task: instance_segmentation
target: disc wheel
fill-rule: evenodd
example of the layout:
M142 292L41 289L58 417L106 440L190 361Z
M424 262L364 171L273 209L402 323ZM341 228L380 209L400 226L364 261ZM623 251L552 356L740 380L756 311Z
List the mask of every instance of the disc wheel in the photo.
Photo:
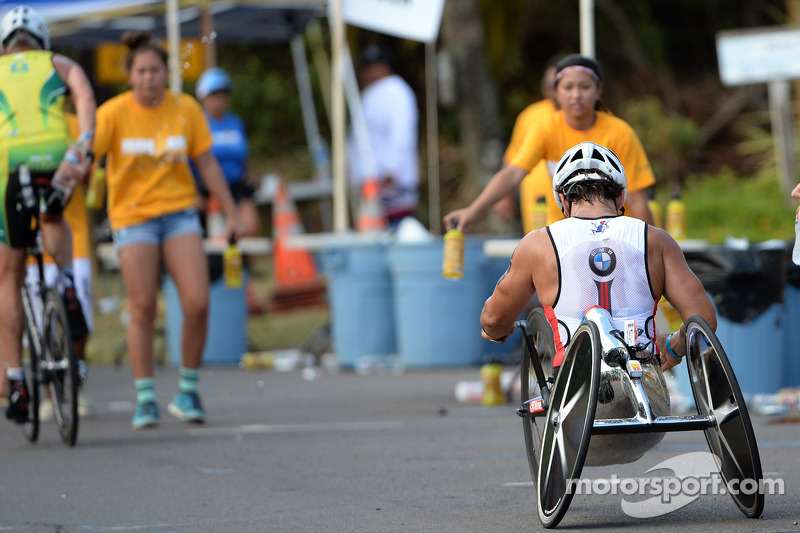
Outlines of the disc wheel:
M521 404L542 395L532 365L532 358L536 357L541 362L545 378L552 378L553 373L552 366L555 353L555 345L552 329L542 309L536 308L530 312L527 318L533 339L534 349L536 353L532 354L528 348L527 343L523 343L523 351L520 374L521 382ZM538 474L538 469L544 419L525 415L522 419L526 451L532 479L535 484Z
M715 456L720 473L728 488L738 488L728 491L736 504L745 515L757 519L763 512L764 502L762 468L756 440L747 408L739 386L726 354L713 330L702 317L694 315L686 323L687 355L688 370L696 406L699 414L713 416L716 425L704 431L711 453Z
M74 446L77 438L78 426L78 363L71 336L68 319L60 296L56 290L52 288L46 292L44 305L43 352L41 367L43 378L50 392L55 420L62 440L67 446Z
M579 480L589 446L597 403L600 374L601 349L599 330L594 323L586 322L578 328L567 350L552 391L551 402L544 426L537 480L538 509L540 521L545 528L555 528L566 512L572 500L574 484Z

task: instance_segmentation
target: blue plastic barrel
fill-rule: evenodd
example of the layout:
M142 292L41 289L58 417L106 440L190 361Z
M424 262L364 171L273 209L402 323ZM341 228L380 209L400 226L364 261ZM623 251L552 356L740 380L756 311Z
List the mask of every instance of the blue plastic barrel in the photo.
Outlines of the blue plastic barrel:
M339 244L331 243L318 253L319 263L326 278L331 319L332 342L339 366L351 370L360 356L396 355L394 307L391 276L387 262L387 245L380 243L346 243Z
M776 302L754 319L744 323L737 323L718 315L716 333L727 355L744 396L760 393L774 393L784 385L784 365L785 361L783 317L784 307L783 302Z
M465 241L464 276L458 280L445 279L442 275L443 239L439 238L426 243L394 244L389 248L389 263L393 278L398 351L405 366L410 368L467 366L481 364L487 354L497 353L499 345L482 339L480 333L480 315L483 305L499 275L497 261L489 261L483 253L483 238L468 236ZM517 339L511 341L510 346L519 339L519 333L514 332ZM489 282L489 277L494 277L494 282Z
M243 353L247 352L247 311L244 284L242 288L226 288L223 278L211 283L207 334L203 357L203 365L219 365L238 364ZM183 317L176 285L170 276L164 275L162 282L162 291L166 306L166 336L169 361L174 366L179 366L181 361L181 332Z
M800 325L800 289L792 285L787 285L785 289L784 298L785 311L783 320L784 346L783 387L796 387L800 386L800 355L798 352L798 345L800 345L800 336L798 336L798 325Z

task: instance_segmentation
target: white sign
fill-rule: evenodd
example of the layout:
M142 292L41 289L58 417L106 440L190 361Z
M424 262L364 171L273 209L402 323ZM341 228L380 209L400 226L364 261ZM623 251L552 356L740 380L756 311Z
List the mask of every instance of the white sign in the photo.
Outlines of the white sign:
M720 32L717 36L717 54L721 81L726 85L740 85L800 78L800 28L790 27L788 28L762 28L750 30Z
M390 35L425 42L435 40L438 34L445 0L343 0L343 16L346 23Z

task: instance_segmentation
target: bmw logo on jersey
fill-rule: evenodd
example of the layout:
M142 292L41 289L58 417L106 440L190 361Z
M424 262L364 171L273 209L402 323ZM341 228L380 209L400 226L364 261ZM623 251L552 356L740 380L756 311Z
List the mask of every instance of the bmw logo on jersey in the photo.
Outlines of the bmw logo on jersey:
M592 272L599 276L609 276L615 270L616 264L616 253L610 248L606 247L602 247L591 250L589 257L589 265Z

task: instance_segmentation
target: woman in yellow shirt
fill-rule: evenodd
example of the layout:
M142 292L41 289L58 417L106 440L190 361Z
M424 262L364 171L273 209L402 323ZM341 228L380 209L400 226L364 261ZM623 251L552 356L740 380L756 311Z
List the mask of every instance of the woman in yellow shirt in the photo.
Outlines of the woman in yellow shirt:
M466 230L499 200L512 193L539 161L545 160L551 176L564 152L583 141L591 141L611 149L621 160L628 176L629 193L626 208L631 215L652 224L652 215L649 211L645 189L655 183L649 162L637 136L631 127L622 120L603 111L604 107L601 102L602 88L600 69L595 60L574 53L559 61L556 68L556 98L561 110L538 122L536 127L528 131L522 145L509 163L496 173L478 197L470 206L453 211L444 217L445 227L449 227L450 221L457 217L459 229ZM553 196L552 187L546 191L547 196Z
M111 99L98 108L95 150L97 158L107 156L108 212L129 301L130 317L127 340L137 395L137 404L132 423L134 429L157 426L159 418L153 380L153 334L161 261L176 284L183 313L179 391L169 405L169 411L183 421L204 423L205 413L197 393L197 384L206 334L209 299L209 275L206 257L202 247L202 230L195 206L195 185L189 165L191 157L207 189L218 199L227 218L227 235L239 237L241 226L233 200L219 166L210 150L213 141L199 102L187 95L167 92L165 88L168 74L166 51L146 32L126 32L122 39L129 49L126 60L131 90Z

